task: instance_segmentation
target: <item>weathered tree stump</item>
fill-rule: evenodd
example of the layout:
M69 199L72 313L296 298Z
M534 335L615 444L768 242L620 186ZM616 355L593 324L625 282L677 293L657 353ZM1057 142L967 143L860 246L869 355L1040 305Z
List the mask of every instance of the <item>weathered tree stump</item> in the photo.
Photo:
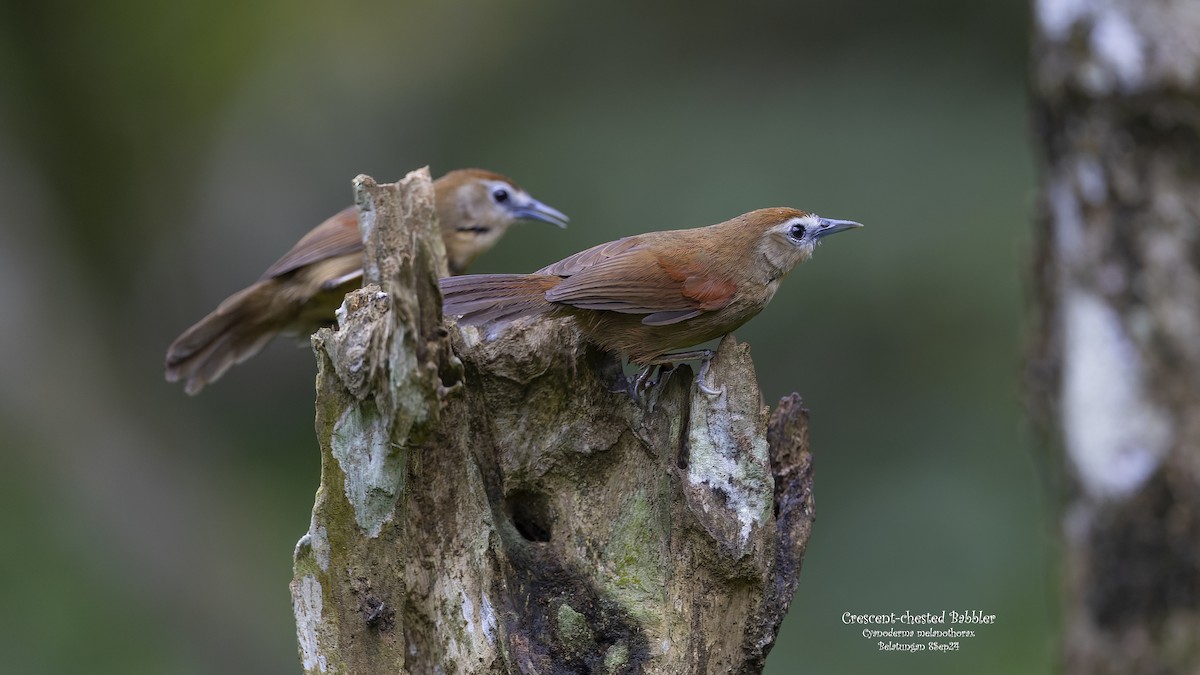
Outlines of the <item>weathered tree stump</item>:
M709 373L726 391L715 399L698 392L688 367L669 373L642 404L628 396L619 360L585 343L567 320L518 323L489 335L443 322L437 279L446 272L428 172L422 169L396 184L378 185L364 176L354 182L367 246L365 287L347 296L336 332L325 328L312 338L318 361L316 424L323 465L310 529L297 546L292 591L302 663L307 673L606 673L759 672L793 594L813 517L811 457L807 447L807 416L797 395L786 396L768 420L746 346L726 337Z

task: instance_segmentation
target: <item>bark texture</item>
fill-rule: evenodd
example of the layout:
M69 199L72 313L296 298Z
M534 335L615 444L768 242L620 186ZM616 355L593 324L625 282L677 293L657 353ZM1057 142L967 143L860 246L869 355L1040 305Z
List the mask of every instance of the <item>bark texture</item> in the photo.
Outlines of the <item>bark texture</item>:
M297 546L292 591L302 663L307 673L758 673L793 594L813 517L811 457L807 445L807 414L796 395L784 398L771 416L763 405L747 347L725 338L709 374L725 390L718 398L699 393L686 366L666 375L643 404L630 399L619 361L583 342L567 320L515 324L492 335L443 323L436 280L446 273L428 173L421 170L390 186L359 177L356 188L367 249L366 286L346 297L337 331L323 330L312 338L319 364L316 425L322 453L322 474L310 529Z
M1035 123L1042 153L1042 212L1034 277L1038 312L1030 367L1034 409L1062 447L1067 489L1063 509L1065 620L1064 670L1069 673L1200 673L1200 38L1200 4L1192 0L1036 0L1033 80Z

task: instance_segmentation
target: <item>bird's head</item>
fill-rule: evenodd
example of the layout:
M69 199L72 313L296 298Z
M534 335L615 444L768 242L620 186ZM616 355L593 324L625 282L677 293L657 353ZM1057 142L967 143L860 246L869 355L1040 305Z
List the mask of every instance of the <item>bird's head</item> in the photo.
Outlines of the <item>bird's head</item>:
M479 169L462 169L449 172L434 182L438 213L452 273L460 273L478 255L491 248L511 225L519 220L539 220L566 228L568 218L565 214L535 199L513 181L502 175Z
M773 279L786 274L797 265L809 259L820 242L828 235L854 228L863 227L859 222L823 218L815 214L791 208L766 208L749 213L742 217L748 221L743 226L759 232L758 243L759 250L771 270Z

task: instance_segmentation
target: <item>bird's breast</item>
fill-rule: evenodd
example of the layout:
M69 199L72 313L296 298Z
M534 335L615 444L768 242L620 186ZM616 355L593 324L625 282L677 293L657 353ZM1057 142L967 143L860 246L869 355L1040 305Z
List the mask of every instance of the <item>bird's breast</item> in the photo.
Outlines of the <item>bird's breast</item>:
M765 288L765 294L763 303L764 305L770 302L777 290L782 280L782 277L776 277L768 281Z

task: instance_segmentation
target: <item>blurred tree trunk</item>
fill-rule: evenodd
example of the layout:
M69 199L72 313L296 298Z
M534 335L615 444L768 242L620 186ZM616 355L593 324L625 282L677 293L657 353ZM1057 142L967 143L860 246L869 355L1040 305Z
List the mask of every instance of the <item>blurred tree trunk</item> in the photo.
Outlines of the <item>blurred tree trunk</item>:
M813 515L806 415L797 396L786 397L768 421L746 347L726 338L710 373L727 391L715 399L697 393L689 370L681 368L653 390L649 405L636 404L626 393L619 362L585 344L567 322L549 320L514 326L488 341L474 329L445 329L436 279L445 273L444 253L435 222L429 173L421 170L395 185L378 186L363 176L355 183L367 247L367 287L348 296L336 332L324 329L312 338L318 361L317 429L322 451L322 474L310 529L297 547L292 593L303 666L307 673L450 672L624 673L759 672L793 594Z
M1035 267L1038 314L1030 363L1033 406L1064 449L1063 466L1070 477L1062 523L1065 546L1065 664L1067 673L1200 673L1200 4L1192 0L1038 0L1032 76L1036 132L1042 149L1042 216Z

